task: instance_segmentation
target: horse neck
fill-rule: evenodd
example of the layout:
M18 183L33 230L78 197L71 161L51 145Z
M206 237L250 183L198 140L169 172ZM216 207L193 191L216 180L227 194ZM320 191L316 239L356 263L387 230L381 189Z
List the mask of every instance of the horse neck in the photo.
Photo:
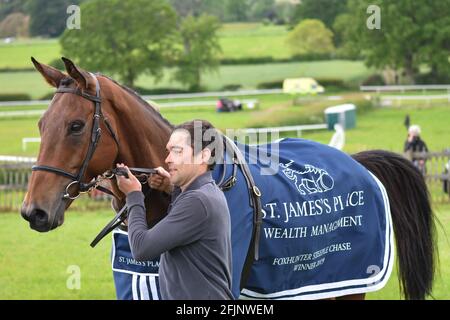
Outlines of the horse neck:
M165 156L165 146L169 139L173 127L155 110L151 110L149 106L144 105L138 98L120 88L122 95L115 95L113 102L113 107L116 114L117 129L120 144L119 153L116 162L122 162L129 166L151 168L161 166L165 166L164 160Z
M120 146L118 155L114 163L123 163L131 167L154 168L160 166L166 167L164 160L165 156L165 147L170 137L172 129L172 125L150 106L141 101L138 97L117 85L111 85L111 90L110 94L114 115L114 121ZM147 214L147 222L150 227L155 224L166 215L169 203L169 199L162 191L152 190L150 195L146 197L145 202ZM119 208L125 204L125 199L121 198L116 204ZM117 190L117 186L114 182L112 186L113 190Z

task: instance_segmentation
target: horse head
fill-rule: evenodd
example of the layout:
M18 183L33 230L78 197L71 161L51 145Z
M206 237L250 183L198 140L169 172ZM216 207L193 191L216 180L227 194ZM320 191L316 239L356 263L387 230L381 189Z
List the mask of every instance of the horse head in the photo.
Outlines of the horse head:
M65 64L67 74L52 67L40 63L33 58L31 59L35 67L49 84L57 89L55 94L48 108L39 121L38 125L41 138L41 143L36 165L33 169L29 182L28 189L21 210L22 217L28 221L32 229L42 232L50 231L63 223L65 210L69 207L73 200L92 179L112 167L118 154L117 138L112 133L114 124L108 124L104 121L112 111L111 103L108 98L101 101L101 110L96 110L100 107L99 80L96 76L81 69L68 59L62 58Z

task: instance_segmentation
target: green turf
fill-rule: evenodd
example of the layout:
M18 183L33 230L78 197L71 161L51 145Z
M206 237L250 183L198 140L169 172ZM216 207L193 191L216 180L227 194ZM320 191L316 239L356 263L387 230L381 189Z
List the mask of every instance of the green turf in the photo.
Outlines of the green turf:
M95 249L89 248L89 243L100 229L111 217L111 213L107 211L88 213L70 212L66 213L66 220L64 225L58 229L49 233L41 234L31 230L18 213L0 214L0 262L2 266L0 276L0 299L114 299L115 295L109 258L111 241L106 238ZM438 228L438 245L440 257L439 269L434 283L433 296L437 299L450 299L450 244L444 233L450 233L450 205L436 208L437 214L443 226ZM400 295L395 270L387 285L383 290L368 294L367 299L400 299ZM78 266L81 272L81 288L73 290L67 288L67 282L70 276L67 269L73 265Z
M12 120L6 119L0 119L0 155L32 156L37 155L38 149L38 144L34 143L29 144L26 151L22 151L22 138L27 137L39 137L39 131L37 126L38 118L32 117L34 118L16 119Z
M43 63L49 63L60 56L60 46L57 39L39 39L27 39L21 40L8 44L0 43L0 68L32 68L32 64L29 57L33 56Z
M90 249L89 242L110 217L110 212L108 210L95 213L82 213L68 212L65 224L62 228L47 234L41 234L31 231L18 214L0 214L0 262L2 266L0 276L0 299L114 299L114 291L109 262L109 242L105 241L96 249ZM346 151L351 152L368 149L381 148L397 151L401 151L406 132L403 126L403 120L406 113L410 114L413 123L417 123L422 126L424 138L432 150L441 150L448 145L450 130L446 124L450 116L450 109L446 106L428 108L376 109L357 116L357 128L346 132ZM164 116L175 123L194 118L208 118L217 125L234 128L261 121L282 121L281 124L291 121L298 116L304 116L312 108L323 108L323 102L291 107L290 97L273 95L265 98L267 104L259 110L228 114L221 114L199 108L194 113L184 109L163 110ZM435 208L441 223L438 227L438 244L440 255L440 268L436 278L433 294L436 299L449 299L450 285L450 244L445 234L450 234L450 204ZM21 143L19 138L25 131L32 136L36 131L36 119L0 120L0 144L2 152L14 144ZM382 290L368 295L367 299L396 299L400 297L395 271L386 288ZM82 271L81 290L70 290L65 287L68 278L67 269L69 265L78 265ZM333 132L321 131L313 134L304 133L304 137L328 143ZM281 114L280 118L273 119L275 114Z
M346 152L352 153L373 148L381 148L402 153L403 144L406 137L406 130L403 125L404 117L409 113L412 123L418 123L422 128L423 137L432 151L440 151L450 147L448 140L450 133L447 123L450 116L450 110L445 103L444 105L427 108L415 108L411 107L397 108L386 108L376 109L363 116L357 115L357 128L346 131L346 143L344 148ZM196 118L207 119L222 130L233 128L290 125L305 123L320 123L325 121L321 111L328 106L344 102L322 101L293 106L291 97L287 95L270 95L257 97L260 103L260 108L236 113L217 113L213 107L181 108L161 108L162 115L175 124ZM0 119L0 154L36 156L39 145L31 143L26 151L21 150L22 137L39 137L37 126L38 117L21 119ZM314 133L304 132L302 137L328 144L333 133L329 131L318 131ZM356 99L361 99L361 95L344 95L346 102ZM294 132L288 134L296 136ZM256 97L245 97L252 99Z
M333 61L303 62L278 63L255 65L224 66L220 67L218 72L204 75L202 79L203 84L207 90L221 90L224 86L234 84L241 85L241 89L254 89L259 83L271 81L281 81L286 78L295 77L335 78L347 81L357 81L367 76L371 72L359 61L331 60ZM39 99L53 90L42 78L38 72L32 71L26 72L6 72L0 73L0 94L13 93L26 93L35 99ZM182 88L181 85L171 80L171 75L173 70L166 70L164 78L160 82L155 84L154 80L151 76L144 75L138 78L135 85L139 87L150 89L161 88Z
M245 58L269 57L276 58L289 58L292 54L286 43L286 38L289 30L284 26L264 26L260 24L231 24L224 27L219 34L220 43L222 48L222 58L234 59Z
M241 24L237 24L224 24L219 33L219 40L222 50L221 58L246 58L261 57L288 58L292 55L284 42L288 32L286 26L263 25L258 23ZM0 43L0 69L5 68L28 68L32 67L29 56L33 56L43 63L48 63L55 59L60 58L60 45L57 39L45 39L34 38L30 39L20 39L10 44Z
M399 152L403 152L403 145L407 135L406 129L403 123L406 115L410 114L411 124L419 124L422 129L422 137L426 142L431 151L440 151L450 147L450 128L448 125L448 119L450 119L450 109L445 104L439 107L423 108L406 107L402 108L388 108L377 109L362 117L357 117L357 128L346 131L344 151L351 153L371 149L384 149ZM314 133L306 133L302 136L307 139L328 143L332 132L323 131Z
M0 261L1 265L0 282L0 299L115 299L113 280L109 259L111 242L109 236L94 249L89 246L90 242L111 217L112 213L108 211L102 212L83 213L67 212L65 224L61 228L49 233L42 234L31 230L25 220L22 219L18 213L12 214L0 214ZM68 289L67 283L71 276L69 267L74 265L80 268L81 289Z

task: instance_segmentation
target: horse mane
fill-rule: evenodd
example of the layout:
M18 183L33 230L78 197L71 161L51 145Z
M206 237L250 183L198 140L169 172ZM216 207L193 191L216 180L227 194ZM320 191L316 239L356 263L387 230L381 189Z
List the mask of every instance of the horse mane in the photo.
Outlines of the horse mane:
M171 128L175 127L166 119L162 116L160 112L158 112L156 108L150 104L140 96L137 92L130 88L118 82L110 77L100 73L95 74L104 77L112 82L117 85L136 99L139 103L141 105L151 112L153 113L153 115Z

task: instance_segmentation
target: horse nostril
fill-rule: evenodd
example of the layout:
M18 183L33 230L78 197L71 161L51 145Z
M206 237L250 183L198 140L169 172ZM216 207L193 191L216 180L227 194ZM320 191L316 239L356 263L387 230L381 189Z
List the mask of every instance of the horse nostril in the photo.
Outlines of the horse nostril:
M39 209L35 209L34 212L35 220L38 222L46 222L47 220L47 213L43 210Z

